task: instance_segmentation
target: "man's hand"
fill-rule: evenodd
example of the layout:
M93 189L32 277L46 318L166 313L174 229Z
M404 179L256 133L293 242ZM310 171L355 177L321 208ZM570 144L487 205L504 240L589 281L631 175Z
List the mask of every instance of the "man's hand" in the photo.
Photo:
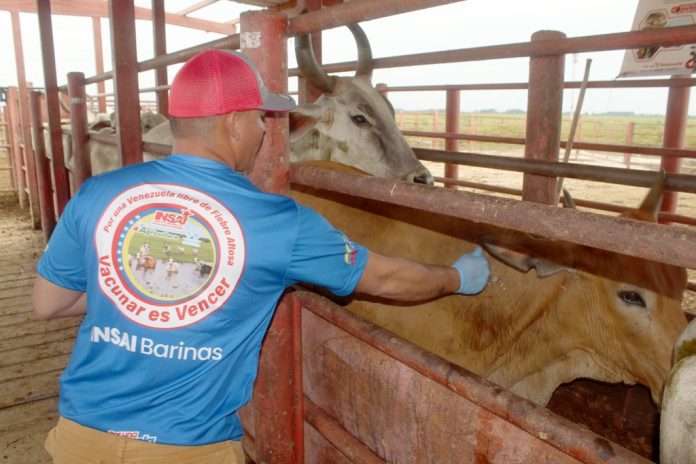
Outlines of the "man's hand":
M33 318L42 320L55 318L76 316L84 313L86 309L86 294L70 290L60 287L37 275L34 285L32 298L33 302Z
M490 267L481 247L477 247L473 252L461 256L452 266L459 272L460 280L460 284L457 293L467 295L471 295L479 293L486 287L490 274Z

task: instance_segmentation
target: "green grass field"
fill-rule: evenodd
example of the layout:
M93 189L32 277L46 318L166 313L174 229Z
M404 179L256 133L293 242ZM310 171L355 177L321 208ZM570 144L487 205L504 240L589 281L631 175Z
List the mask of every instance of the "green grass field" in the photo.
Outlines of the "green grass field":
M194 247L184 244L179 240L159 236L149 235L136 231L130 240L128 253L135 256L145 242L149 243L150 247L150 255L161 260L165 260L169 257L180 263L190 263L194 262L194 257L198 257L199 260L208 263L214 263L214 255L211 243L207 242L203 242L199 249L197 254L194 253ZM164 250L165 245L170 246L170 252L168 256ZM183 247L183 251L179 250Z

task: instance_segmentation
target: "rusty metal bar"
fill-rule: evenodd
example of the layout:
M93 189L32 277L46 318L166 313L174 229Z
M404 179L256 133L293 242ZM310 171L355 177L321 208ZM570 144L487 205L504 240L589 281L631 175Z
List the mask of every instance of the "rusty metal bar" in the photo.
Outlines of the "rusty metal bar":
M488 60L563 54L628 49L655 46L675 46L696 43L696 26L682 26L669 28L568 38L558 41L550 40L516 43L470 48L387 57L374 59L374 68L389 68ZM355 70L357 63L353 61L323 65L326 72L339 72ZM298 74L298 69L291 69L289 75L294 76Z
M561 163L501 156L487 155L463 152L453 153L438 150L414 148L414 152L419 159L430 161L455 163L456 164L527 173L543 176L563 177L641 187L651 187L655 180L655 172L598 166L593 166L571 163ZM680 174L667 174L665 184L665 190L692 193L696 193L696 176Z
M37 1L37 6L41 43L46 104L47 108L49 137L52 155L51 160L53 171L53 178L57 212L60 217L70 197L68 175L65 166L62 139L60 105L57 83L50 1Z
M258 374L254 389L254 404L256 408L255 421L255 435L256 451L259 461L270 464L303 463L303 402L302 385L296 381L301 377L301 348L299 353L293 352L301 345L301 328L299 321L301 306L294 294L288 294L279 303L262 347Z
M119 151L124 166L143 162L143 157L141 148L142 140L139 105L134 103L139 101L138 82L135 21L133 0L121 1L109 0L109 8L112 25L111 30L111 35L114 76L114 88L116 95L116 111L117 133L119 141Z
M341 307L317 295L303 291L297 293L304 308L367 344L434 381L465 399L498 416L517 427L542 440L564 453L588 464L625 463L648 462L630 451L620 447L615 447L586 428L582 428L540 406L500 388L462 368L425 351L385 330L354 316ZM543 205L532 204L539 208L549 208Z
M365 445L347 431L332 417L313 402L306 395L304 398L306 422L312 426L352 463L363 464L383 464L387 461L383 460Z
M307 13L296 17L289 20L288 32L289 36L318 31L358 22L385 17L451 3L455 3L461 0L382 0L378 3L371 0L352 0L351 2L343 3L320 10Z
M573 142L573 148L614 153L624 153L628 151L634 154L650 156L692 158L696 158L696 150L692 150L668 148L628 145L606 144L587 142ZM460 134L433 132L426 132L406 130L401 130L402 134L406 136L430 138L450 139L476 141L483 142L521 145L525 145L525 138L478 135L474 134ZM560 141L560 147L565 148L567 145L567 141Z
M240 45L240 38L239 34L235 34L195 46L184 49L137 63L137 69L139 72L146 71L169 65L180 63L185 61L196 54L207 49L212 48L239 49ZM113 77L113 71L109 71L84 79L87 85L114 78ZM66 90L68 87L61 87L60 90Z
M529 66L530 70L529 79L528 105L526 123L526 134L525 159L536 160L554 161L558 160L558 148L560 144L560 137L562 118L562 104L565 57L561 55L531 57ZM523 180L523 200L551 204L556 204L556 193L557 179L554 177L525 173ZM551 41L560 41L566 37L563 33L556 31L540 31L532 34L532 42Z
M663 144L664 148L683 148L684 144L686 129L688 124L688 110L690 94L690 87L674 87L669 89L664 131ZM678 194L675 192L666 192L663 197L661 211L675 213L678 201ZM669 173L678 173L680 169L681 160L677 158L671 158L667 159L663 158L661 164L662 169ZM673 80L681 80L676 75Z
M446 93L446 127L445 129L447 133L459 133L460 117L460 92L455 90L448 90ZM449 179L458 179L458 165L449 163L445 163L445 177ZM458 151L458 142L454 139L445 139L445 151ZM445 187L454 188L454 185L446 182Z
M100 17L92 17L93 32L95 65L96 73L100 74L104 73L104 64L102 38L101 19ZM98 101L98 111L101 113L106 113L107 109L105 96L100 96L105 93L105 85L103 81L99 81L97 84L98 93L100 94Z
M515 196L522 196L522 190L481 183L460 180L450 181L442 177L434 177L435 182L442 183L449 182L459 186ZM609 203L598 202L574 198L575 203L579 206L603 211L607 211L620 213L626 211L628 207ZM666 213L659 213L658 218L662 221L696 226L696 218L676 214Z
M300 76L298 81L299 97L299 104L312 103L318 99L323 93L320 89L316 87L308 80ZM323 59L322 54L322 31L315 31L310 34L313 50L317 63L321 64ZM305 0L305 8L309 11L319 11L322 7L322 0Z
M84 181L86 181L91 175L91 162L88 145L89 139L87 121L87 110L85 94L84 73L72 72L68 74L68 84L70 99L70 117L72 148L72 162L74 185L74 191L78 190Z
M3 144L0 144L0 149L5 149L8 157L11 185L12 190L16 191L17 187L16 170L14 164L14 158L12 152L13 145L12 144L12 138L10 132L10 126L8 123L8 108L6 106L1 108L0 114L1 116L0 121L0 125L3 129L4 137L7 143Z
M431 85L403 86L387 86L386 91L403 92L436 91L458 90L463 91L474 90L478 91L487 90L528 90L528 83L523 83L507 83L473 84ZM625 80L621 81L615 80L591 81L587 83L587 88L604 88L608 89L619 88L654 88L696 86L696 78L684 78L679 80L665 79L647 79ZM582 81L568 81L563 84L564 89L579 89L582 85Z
M9 142L11 145L11 156L13 160L14 176L16 182L15 187L18 197L20 208L24 209L26 207L27 197L25 191L25 180L22 168L23 163L19 146L19 133L18 96L18 91L16 87L8 87L6 94L6 112L7 132L9 135Z
M255 62L266 85L272 92L287 92L287 42L286 38L287 18L279 13L272 13L261 11L252 11L241 14L241 34L254 33L259 33L263 41L261 45L254 48L245 48L241 49ZM274 113L271 117L266 117L266 135L264 143L260 152L256 159L253 171L250 175L250 179L262 190L283 193L287 192L288 188L289 119L287 113Z
M39 196L41 227L44 238L47 243L56 224L56 218L54 206L53 190L51 184L51 169L49 161L46 157L46 151L44 141L44 131L41 117L42 97L42 93L38 91L32 91L30 96L32 113L33 137L35 162L37 171L37 176Z
M362 198L369 198L389 204L405 206L472 221L538 235L551 239L560 240L677 266L696 268L696 231L653 224L622 218L616 218L552 206L503 198L404 183L397 181L353 175L325 170L308 166L292 166L290 172L292 183L323 190L329 190ZM618 242L615 237L623 237Z
M688 282L687 284L687 288L689 291L693 291L696 292L696 282Z
M38 230L40 218L39 215L38 192L35 168L31 145L31 139L30 106L28 86L26 80L23 49L21 34L21 29L18 12L12 10L11 18L13 33L17 78L19 90L18 95L18 120L20 129L17 134L21 134L21 141L24 145L23 151L20 153L21 165L26 166L25 175L26 180L24 184L28 193L29 205L33 227Z
M154 53L156 58L157 57L166 55L166 24L165 17L164 0L152 0L153 30ZM158 112L166 117L169 117L168 93L167 90L158 90L156 94ZM167 69L166 65L155 69L156 87L167 85L168 82ZM213 3L218 0L212 0L207 3Z
M288 295L278 307L263 346L258 378L256 382L254 403L257 409L255 424L257 455L259 462L271 463L302 463L304 458L303 415L301 375L301 347L300 308L299 303L293 295ZM241 16L241 34L257 34L261 39L261 45L242 49L255 63L266 86L273 92L287 92L287 17L283 14L267 11L244 12ZM266 117L266 137L249 178L262 190L275 193L284 193L288 191L288 145L289 122L287 114L275 113Z
M184 16L188 14L199 10L207 6L217 2L219 0L202 0L188 7L176 12L175 14L178 15ZM153 8L153 17L155 16L154 7ZM155 1L161 1L157 0Z

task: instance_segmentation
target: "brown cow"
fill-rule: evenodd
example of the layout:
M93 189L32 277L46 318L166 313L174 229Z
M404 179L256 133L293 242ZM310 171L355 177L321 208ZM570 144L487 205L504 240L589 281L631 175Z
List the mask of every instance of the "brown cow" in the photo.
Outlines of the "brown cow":
M300 202L317 210L356 241L379 253L402 256L430 263L450 263L475 246L471 242L485 237L501 245L531 252L546 259L534 259L490 246L488 250L507 263L491 258L492 277L486 291L474 297L452 296L414 307L391 306L378 301L353 300L348 306L349 310L456 364L464 367L539 404L546 404L557 386L578 378L590 378L607 382L641 383L649 387L657 404L669 369L672 345L687 324L679 303L687 281L684 269L570 244L539 239L427 213L332 194L320 199L312 190L298 187L292 194ZM662 191L659 187L647 197L640 209L629 211L624 216L653 221Z

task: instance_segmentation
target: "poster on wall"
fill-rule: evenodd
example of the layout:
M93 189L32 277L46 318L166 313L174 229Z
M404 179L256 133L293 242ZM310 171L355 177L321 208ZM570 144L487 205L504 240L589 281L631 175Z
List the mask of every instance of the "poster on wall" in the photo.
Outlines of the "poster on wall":
M621 72L618 77L624 77L691 74L696 70L696 44L689 44L672 47L648 47L626 50ZM632 30L651 30L682 26L696 25L696 1L674 0L640 0L633 23Z

